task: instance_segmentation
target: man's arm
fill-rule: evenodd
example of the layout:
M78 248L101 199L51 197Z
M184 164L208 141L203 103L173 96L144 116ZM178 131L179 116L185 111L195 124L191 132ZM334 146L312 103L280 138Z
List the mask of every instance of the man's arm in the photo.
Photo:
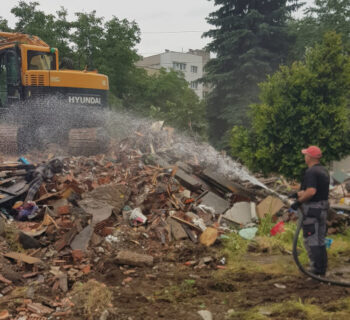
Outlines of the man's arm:
M310 187L311 188L307 188L305 191L301 192L298 193L298 201L301 203L307 202L308 201L316 194L317 190L318 189L314 188Z

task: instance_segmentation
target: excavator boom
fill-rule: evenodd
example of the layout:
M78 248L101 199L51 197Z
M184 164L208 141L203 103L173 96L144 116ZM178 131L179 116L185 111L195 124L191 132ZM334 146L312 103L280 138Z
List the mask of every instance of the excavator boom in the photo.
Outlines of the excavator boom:
M49 47L49 45L38 37L36 36L25 34L18 33L0 32L0 49L2 46L6 46L10 44L20 43L21 44L36 45L38 46Z

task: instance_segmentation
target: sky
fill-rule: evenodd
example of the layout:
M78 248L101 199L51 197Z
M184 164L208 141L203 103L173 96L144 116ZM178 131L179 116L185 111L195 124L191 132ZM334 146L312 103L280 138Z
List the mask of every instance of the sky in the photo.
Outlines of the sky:
M97 16L103 17L107 20L114 16L120 19L124 19L133 20L137 22L141 30L141 41L137 48L139 54L143 56L148 56L163 52L167 49L173 51L186 52L190 49L199 49L204 47L210 40L206 38L202 39L202 33L210 29L210 25L205 20L209 13L215 11L214 1L204 0L101 0L94 1L77 0L34 0L40 3L40 9L47 13L54 13L62 6L67 9L72 20L75 12L89 12L96 10ZM11 27L14 27L15 19L11 13L11 9L18 4L18 0L1 0L1 9L0 16L8 20ZM309 4L314 0L303 0Z

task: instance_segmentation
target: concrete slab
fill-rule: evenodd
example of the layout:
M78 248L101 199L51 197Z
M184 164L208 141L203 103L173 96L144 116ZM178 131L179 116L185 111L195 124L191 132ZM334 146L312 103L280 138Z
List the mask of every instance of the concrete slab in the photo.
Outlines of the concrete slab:
M176 163L176 167L177 166L181 169L185 171L186 173L191 174L193 173L193 171L191 167L187 164L183 162L179 161L177 161Z
M178 168L176 172L175 176L181 183L181 184L187 188L192 191L195 191L201 188L201 184L195 178L188 174L184 171L182 169Z
M202 199L201 197L201 204L203 204L209 207L210 207L214 208L215 212L215 214L222 214L229 209L230 205L228 201L224 199L212 192L208 192Z
M223 217L224 218L228 220L241 225L245 225L252 222L256 217L256 212L255 203L251 202L238 202L229 210L227 211Z
M336 183L342 184L345 181L349 179L350 179L350 175L346 173L341 170L339 170L335 171L332 175L332 177Z

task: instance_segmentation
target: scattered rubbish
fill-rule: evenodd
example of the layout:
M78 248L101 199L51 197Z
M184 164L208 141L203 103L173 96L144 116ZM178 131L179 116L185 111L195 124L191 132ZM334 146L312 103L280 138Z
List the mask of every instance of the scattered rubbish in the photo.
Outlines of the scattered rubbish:
M30 155L11 164L0 163L0 236L7 237L9 225L14 238L0 247L5 266L0 271L0 293L6 297L19 286L30 287L25 294L27 302L20 306L21 316L31 320L31 316L67 319L77 310L80 317L89 318L109 318L118 317L110 304L114 301L105 285L92 279L114 280L124 289L138 285L140 278L145 276L139 269L145 266L148 270L145 278L154 281L158 279L159 262L186 265L192 270L207 269L227 269L227 258L214 253L215 249L209 247L223 239L230 239L232 231L248 241L256 238L258 220L271 213L277 223L271 231L271 236L284 231L283 222L293 220L293 214L288 214L285 205L254 177L244 180L217 172L197 157L180 159L170 151L173 144L169 143L169 153L160 148L157 141L140 130L135 137L128 137L114 144L109 153L90 157L80 156L63 158L58 161L52 155L45 160L40 154L34 162ZM329 233L337 233L350 222L350 208L347 204L348 197L342 191L331 207L346 214L341 215L336 212L329 223ZM204 319L212 319L213 315L206 309L197 313ZM11 318L18 310L5 306ZM164 125L154 125L154 130L162 134ZM97 308L95 301L103 297L103 307ZM49 297L43 297L35 292L36 286ZM277 179L267 178L260 180L275 183ZM326 246L330 247L332 239L326 238ZM191 275L195 282L201 275ZM178 249L181 255L173 254ZM340 198L345 198L340 205ZM197 252L204 253L197 257Z
M119 240L118 238L112 235L109 235L105 238L106 242L107 242L111 244L113 243L117 243ZM104 249L102 248L101 248L102 250Z
M143 215L143 214L140 208L135 208L131 213L129 218L133 223L135 225L142 224L146 223L147 219L147 217Z

